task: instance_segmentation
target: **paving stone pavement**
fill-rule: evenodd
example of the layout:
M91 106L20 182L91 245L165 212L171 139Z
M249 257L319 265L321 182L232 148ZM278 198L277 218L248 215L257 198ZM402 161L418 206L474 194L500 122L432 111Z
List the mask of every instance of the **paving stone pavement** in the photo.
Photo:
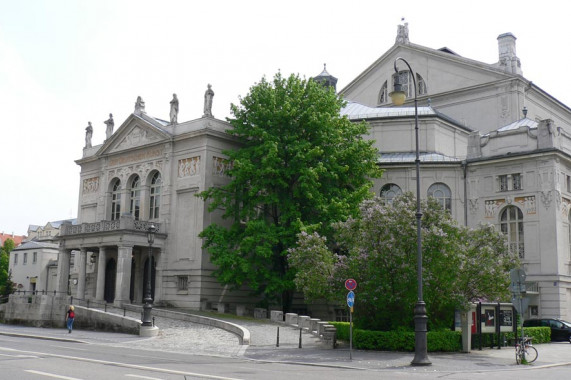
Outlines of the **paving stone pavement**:
M0 324L0 334L15 335L46 339L71 340L99 344L194 354L240 357L248 360L299 363L312 365L379 370L400 370L422 372L464 372L509 371L523 368L516 365L513 348L475 350L471 353L428 353L433 365L426 367L411 367L410 362L415 354L407 352L389 352L349 350L346 344L335 350L323 348L319 339L308 333L302 332L302 349L299 348L299 329L274 323L267 320L239 319L221 314L207 315L238 324L248 329L251 334L251 344L247 346L239 345L239 339L235 334L216 328L194 323L166 318L155 317L155 323L161 329L157 337L147 338L127 334L81 330L75 329L71 335L63 328L58 329L38 328ZM571 344L563 342L536 345L539 352L539 359L528 368L535 369L545 367L571 365ZM280 330L280 345L276 346L278 326ZM137 318L140 314L128 315Z

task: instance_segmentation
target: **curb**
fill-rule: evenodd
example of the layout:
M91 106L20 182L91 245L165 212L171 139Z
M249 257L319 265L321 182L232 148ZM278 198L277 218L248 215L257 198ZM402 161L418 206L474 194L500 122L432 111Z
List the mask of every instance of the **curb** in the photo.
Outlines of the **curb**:
M45 336L39 335L24 334L16 333L4 332L0 331L0 335L6 336L19 337L34 339L40 339L45 340L58 341L72 343L76 343L89 344L89 342L77 339L62 338Z

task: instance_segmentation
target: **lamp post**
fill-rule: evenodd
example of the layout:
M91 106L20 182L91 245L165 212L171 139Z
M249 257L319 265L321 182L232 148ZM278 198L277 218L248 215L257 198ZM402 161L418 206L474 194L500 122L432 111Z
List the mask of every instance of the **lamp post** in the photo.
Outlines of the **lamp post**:
M422 272L423 268L422 257L422 251L421 220L422 214L420 206L420 173L419 140L418 111L417 102L417 86L415 76L411 67L407 61L401 57L397 57L394 62L394 68L396 73L394 87L394 91L390 93L391 98L393 103L398 106L402 105L406 98L406 94L402 89L399 72L397 66L399 60L405 63L409 70L410 76L413 80L414 90L415 126L416 158L415 157L416 175L416 210L417 234L417 280L418 292L417 301L414 308L415 334L415 355L411 365L424 366L432 364L429 359L427 353L427 324L426 305L423 299L423 279Z
M142 326L152 326L152 322L151 315L153 299L152 300L151 289L152 263L152 246L154 242L154 236L157 229L155 225L151 223L148 227L147 232L147 236L149 245L148 256L147 279L145 292L145 296L143 308Z

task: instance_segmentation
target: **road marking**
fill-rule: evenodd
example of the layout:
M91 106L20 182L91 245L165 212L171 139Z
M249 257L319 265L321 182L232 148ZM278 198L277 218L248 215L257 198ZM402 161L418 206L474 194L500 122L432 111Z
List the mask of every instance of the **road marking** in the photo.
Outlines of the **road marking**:
M38 356L30 355L16 355L0 354L0 356L10 357L21 358L39 358Z
M94 359L47 353L12 349L8 348L0 347L0 350L7 351L15 351L24 352L30 354L60 358L70 360L75 360L99 364L112 365L120 367L157 372L180 375L194 376L206 379L223 380L243 380L243 379L221 376L175 370L166 369L155 367L146 366L117 362ZM80 379L61 377L63 379L76 380L80 380Z
M81 380L83 379L69 377L65 376L58 375L45 372L38 371L32 370L25 370L25 372L41 375L54 378L68 380Z
M132 374L127 374L124 376L128 377L132 377L144 379L153 380L163 380L163 379L152 377L143 376Z

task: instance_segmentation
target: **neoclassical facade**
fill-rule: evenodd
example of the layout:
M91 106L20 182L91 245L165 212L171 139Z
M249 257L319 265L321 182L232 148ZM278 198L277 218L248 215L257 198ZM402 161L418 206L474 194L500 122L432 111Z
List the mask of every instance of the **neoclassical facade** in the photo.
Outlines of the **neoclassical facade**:
M381 154L379 163L385 170L383 177L375 183L374 192L388 201L402 192L416 190L414 123L414 78L417 84L419 124L420 178L421 195L436 197L460 224L474 227L481 223L490 223L506 234L510 249L518 253L527 274L527 294L529 305L525 313L526 319L538 316L571 319L571 109L563 104L523 76L521 62L516 53L516 38L509 32L498 37L498 63L487 64L462 57L448 48L435 50L410 43L406 25L401 25L395 45L339 92L350 102L344 112L352 121L367 120L371 126L370 138L374 139ZM390 96L396 76L404 83L408 102L402 107L392 107ZM413 73L401 62L396 62L399 72L395 74L394 63L398 56L410 63Z
M537 316L571 318L571 109L523 76L522 65L516 53L516 38L509 32L498 37L498 62L489 64L466 58L447 48L432 49L409 42L407 25L401 25L394 45L339 92L348 102L341 114L355 121L367 120L371 127L369 137L380 151L379 165L385 170L383 177L375 181L372 191L389 202L401 192L416 190L414 93L418 96L419 145L421 165L420 186L423 197L434 196L460 224L472 227L489 222L506 234L510 249L519 254L527 274L529 304L525 318ZM236 143L226 131L231 126L211 115L212 93L210 87L205 96L204 117L186 122L177 121L178 99L172 97L170 122L147 116L142 98L138 98L133 113L100 145L91 146L92 126L88 125L83 157L75 162L81 167L78 225L62 224L59 241L58 289L66 292L72 251L77 251L72 277L78 282L71 290L77 297L117 303L142 303L148 265L152 267L152 291L155 302L198 309L215 304L252 305L256 302L243 293L230 291L216 282L212 275L213 267L198 235L209 223L222 221L219 213L209 213L205 204L196 194L212 186L221 186L229 180L226 173L229 163L222 152L236 147ZM399 108L391 104L390 95L397 75L408 94L408 102ZM151 222L158 227L150 261L146 231ZM315 79L334 86L337 80L324 70ZM399 56L407 60L413 71L400 63L395 74L394 63Z
M223 289L210 275L213 268L197 234L209 223L217 218L217 214L208 212L203 201L195 195L211 186L221 186L228 181L226 174L228 163L221 151L234 147L233 139L226 132L230 124L211 117L212 92L210 88L205 97L205 115L201 118L185 122L177 122L178 98L175 105L171 102L171 123L147 115L141 97L137 99L134 112L101 145L91 146L91 131L87 130L83 157L75 162L81 167L78 220L77 225L63 224L59 238L58 291L65 292L68 288L67 279L71 274L73 295L81 299L92 299L120 304L143 302L149 264L151 268L152 295L155 302L198 309L210 302L218 302ZM151 248L148 243L147 230L151 223L158 228ZM73 255L74 266L70 265L73 250L78 252ZM152 253L149 261L149 249Z

